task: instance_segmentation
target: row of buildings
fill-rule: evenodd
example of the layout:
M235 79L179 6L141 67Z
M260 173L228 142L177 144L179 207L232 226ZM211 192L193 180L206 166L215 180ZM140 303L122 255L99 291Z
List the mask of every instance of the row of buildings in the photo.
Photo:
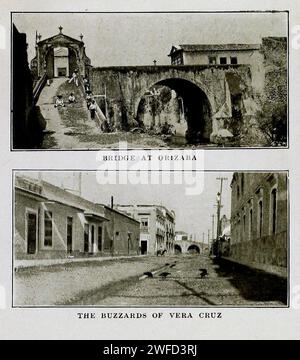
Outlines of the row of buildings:
M234 260L249 264L260 264L271 266L287 267L288 249L288 180L286 172L234 172L231 183L231 211L230 232L221 236L216 245L214 250L214 254L220 256L225 256Z
M175 213L162 206L150 205L138 205L134 206L126 205L107 206L89 201L69 191L42 180L36 180L23 176L15 176L15 259L48 258L57 258L70 256L155 254L160 249L172 253L174 249L175 223Z

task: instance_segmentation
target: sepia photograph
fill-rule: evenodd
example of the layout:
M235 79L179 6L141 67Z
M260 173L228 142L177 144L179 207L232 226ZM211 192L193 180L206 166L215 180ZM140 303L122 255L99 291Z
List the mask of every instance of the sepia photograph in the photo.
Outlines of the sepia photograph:
M141 148L202 148L206 149L223 148L288 148L288 11L242 12L171 12L75 13L15 12L11 13L12 71L11 102L11 150L62 150L117 149L120 141L126 141L130 149Z
M138 307L288 307L289 232L288 213L288 172L243 172L205 171L193 173L144 172L140 183L136 183L136 174L111 172L109 177L98 171L14 171L13 177L14 221L13 260L13 307L48 307L71 306ZM127 177L127 184L115 175Z

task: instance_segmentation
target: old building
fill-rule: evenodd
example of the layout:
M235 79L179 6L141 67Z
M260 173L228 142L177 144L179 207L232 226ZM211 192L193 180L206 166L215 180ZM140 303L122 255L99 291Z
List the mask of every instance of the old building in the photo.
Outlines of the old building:
M254 76L253 83L257 88L261 90L263 86L263 78L261 74L263 71L263 55L260 50L262 45L258 44L188 44L182 45L172 46L171 50L168 56L171 58L171 64L174 65L250 65L251 67L252 75Z
M239 173L235 172L231 184L231 233L230 256L234 259L249 263L254 263L270 265L275 265L283 267L287 267L287 232L288 228L287 181L287 174L283 172L269 173Z
M139 254L140 228L140 223L136 220L129 216L123 213L118 211L112 207L104 206L105 217L110 221L105 223L104 229L103 242L103 249L101 249L104 253L118 255L135 255Z
M155 254L159 250L167 250L168 253L173 253L174 249L175 231L175 215L174 211L168 209L163 206L157 205L115 205L119 210L138 220L140 223L140 248L141 254Z
M81 35L79 40L66 35L62 31L63 29L60 25L59 29L59 33L49 38L41 40L41 35L37 35L36 40L36 56L31 61L30 67L32 72L36 78L41 78L45 73L48 79L55 77L66 77L71 76L73 72L77 71L80 75L84 76L88 75L91 67L91 62L85 52L84 42L82 40L84 35Z
M22 176L15 176L15 258L58 258L70 255L75 256L100 255L104 254L117 255L138 254L139 223L125 215L111 210L100 204L96 204L61 188L44 181Z

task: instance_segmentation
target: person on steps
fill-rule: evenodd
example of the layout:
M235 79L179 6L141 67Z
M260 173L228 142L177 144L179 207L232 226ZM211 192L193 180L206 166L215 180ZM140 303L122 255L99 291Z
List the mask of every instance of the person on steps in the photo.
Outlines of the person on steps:
M89 109L92 121L93 120L95 119L96 108L96 105L95 100L92 100L91 105L90 103Z

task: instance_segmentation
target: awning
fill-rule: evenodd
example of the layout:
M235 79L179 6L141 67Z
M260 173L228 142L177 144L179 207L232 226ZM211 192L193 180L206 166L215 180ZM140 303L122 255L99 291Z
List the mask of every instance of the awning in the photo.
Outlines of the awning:
M84 216L88 219L100 221L110 221L110 220L102 215L103 214L95 213L96 212L86 210L85 212L84 210Z

